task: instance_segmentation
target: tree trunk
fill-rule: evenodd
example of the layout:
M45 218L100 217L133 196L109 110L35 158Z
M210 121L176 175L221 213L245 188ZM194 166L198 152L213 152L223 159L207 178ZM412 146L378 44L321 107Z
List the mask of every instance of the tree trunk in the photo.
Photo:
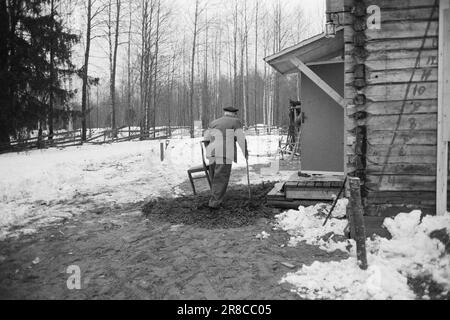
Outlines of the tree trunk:
M234 50L233 63L234 72L233 77L233 101L234 107L238 107L238 89L238 85L237 80L238 82L237 67L237 44L238 22L238 2L239 1L235 0L234 19L233 40L233 46Z
M195 62L197 39L198 24L199 10L199 0L196 0L195 10L194 25L193 44L192 48L191 63L190 86L190 95L189 99L190 115L190 132L191 138L194 138L194 78L195 66Z
M116 128L117 130L116 115L116 96L115 91L116 77L117 61L119 33L120 24L120 20L121 0L116 0L116 16L115 27L113 57L111 72L111 85L110 89L111 99L112 121L112 128L114 137L118 136L117 135Z
M128 114L127 119L129 130L129 137L131 134L132 111L131 100L131 79L132 75L131 62L131 42L132 20L132 10L131 3L132 3L130 0L129 5L129 18L128 39L127 61L127 106Z
M258 1L256 1L255 16L255 56L254 61L255 59L254 82L254 105L255 123L254 121L255 126L258 124L257 99L258 69L258 17L259 5Z
M53 142L54 130L54 88L56 80L55 77L54 45L54 38L53 36L50 45L50 88L49 103L48 126L48 140ZM54 0L51 0L51 25L52 33L54 30L54 23L55 15Z
M160 27L160 23L161 1L159 0L158 0L157 19L155 47L155 59L154 69L153 92L153 116L152 120L153 132L153 138L156 138L156 132L157 100L158 95L157 92L158 68L159 50Z
M91 20L92 12L92 0L88 0L87 7L87 18L86 41L86 45L84 59L83 77L82 82L83 80L82 87L82 116L81 120L82 128L82 141L87 141L87 136L86 131L87 133L86 119L87 107L86 109L87 101L88 75L89 61L90 54L91 36L91 26L92 18Z
M10 133L8 129L9 115L13 105L10 105L11 100L9 87L9 83L5 80L0 82L0 144L4 144L6 150L9 146L10 140L9 135ZM8 39L10 35L10 27L6 1L0 1L0 73L2 77L7 74L9 62L8 55ZM1 145L0 149L2 149Z

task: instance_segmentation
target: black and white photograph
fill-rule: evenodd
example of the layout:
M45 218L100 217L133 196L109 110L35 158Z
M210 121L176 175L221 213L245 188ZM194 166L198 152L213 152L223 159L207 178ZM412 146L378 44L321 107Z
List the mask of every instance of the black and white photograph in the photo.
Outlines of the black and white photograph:
M449 193L450 91L450 0L0 0L0 300L87 300L172 302L163 312L169 318L248 318L269 319L284 310L277 302L299 309L304 301L450 300L450 202Z

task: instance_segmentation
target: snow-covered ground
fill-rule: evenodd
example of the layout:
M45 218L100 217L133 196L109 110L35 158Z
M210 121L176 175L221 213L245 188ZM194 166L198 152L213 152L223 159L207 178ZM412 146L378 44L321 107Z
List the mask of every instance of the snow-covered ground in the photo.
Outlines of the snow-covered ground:
M201 164L200 139L175 139L170 141L167 148L164 163L160 159L160 141L126 142L99 146L87 145L62 149L37 150L25 153L0 155L0 238L10 235L34 232L36 227L84 213L88 208L117 206L134 203L161 196L172 196L182 193L178 186L187 179L187 168ZM249 136L250 164L266 164L273 160L277 152L279 136ZM273 180L282 180L293 172L266 172L251 172L252 183ZM237 168L246 167L245 159L239 154ZM240 183L248 183L244 177Z
M368 261L369 267L367 271L361 270L357 264L355 244L353 240L345 240L342 236L347 225L346 220L342 220L342 214L345 210L346 203L344 199L339 205L335 214L326 227L322 227L325 217L323 209L328 206L320 205L308 208L301 207L298 211L292 210L277 216L278 227L288 232L292 236L288 245L295 246L301 241L318 246L327 251L341 250L349 253L349 258L343 261L331 262L316 262L309 266L303 266L298 272L287 274L281 281L293 285L297 294L306 299L374 299L378 300L391 299L412 299L417 298L412 290L408 285L408 278L415 278L422 277L431 279L444 288L444 296L450 289L450 255L445 246L440 240L430 237L431 232L441 230L450 234L450 213L437 217L427 216L421 219L421 212L402 213L393 219L389 218L385 220L384 225L392 236L391 240L378 237L367 240ZM426 294L420 298L426 299L430 297Z

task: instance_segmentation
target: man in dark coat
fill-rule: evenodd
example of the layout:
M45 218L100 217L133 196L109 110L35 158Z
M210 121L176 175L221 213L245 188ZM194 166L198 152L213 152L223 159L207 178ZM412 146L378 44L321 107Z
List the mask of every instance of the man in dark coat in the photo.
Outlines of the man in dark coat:
M211 198L209 202L209 207L213 209L218 209L223 202L228 186L232 168L232 163L237 161L237 151L236 142L238 143L242 151L245 155L246 159L248 159L245 136L243 132L243 125L237 115L239 110L232 107L224 109L225 113L223 117L216 120L211 123L205 135L205 141L209 142L207 149L207 155L210 162L211 190Z

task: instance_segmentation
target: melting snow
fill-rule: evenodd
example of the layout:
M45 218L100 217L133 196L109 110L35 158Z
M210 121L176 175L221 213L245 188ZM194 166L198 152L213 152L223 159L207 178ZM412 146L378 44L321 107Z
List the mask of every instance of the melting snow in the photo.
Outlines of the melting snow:
M0 155L0 240L11 235L29 234L36 231L39 226L62 221L90 210L136 203L161 196L175 196L181 193L179 185L187 179L187 170L191 167L201 164L200 138L196 139L172 139L167 148L164 162L160 162L160 143L166 140L156 141L129 142L101 145L87 145L62 149L35 150L24 153L13 153ZM277 151L279 136L249 136L250 164L267 164ZM251 172L252 184L275 179L279 181L283 176L278 172L273 172L272 176L262 176L257 172ZM239 161L235 168L242 168L246 166L245 159L239 154ZM248 183L245 177L241 184ZM10 231L13 226L15 231Z
M367 240L367 245L369 269L363 272L358 266L356 256L354 240L343 240L329 235L343 235L346 224L345 220L335 219L341 216L346 204L342 201L335 216L331 219L326 227L322 227L325 215L323 213L325 205L319 205L307 208L300 207L298 211L292 210L277 216L278 226L292 235L289 244L294 246L303 241L310 244L318 245L326 251L347 250L350 257L344 261L324 262L316 262L309 266L304 266L296 272L287 274L281 281L295 286L294 291L303 298L310 299L413 299L417 297L408 285L408 277L414 278L421 276L429 277L447 290L450 290L450 256L445 250L445 245L438 240L429 238L432 231L445 229L450 233L450 213L440 217L428 216L421 219L421 212L401 213L397 217L385 219L384 225L392 235L392 240L377 237Z

